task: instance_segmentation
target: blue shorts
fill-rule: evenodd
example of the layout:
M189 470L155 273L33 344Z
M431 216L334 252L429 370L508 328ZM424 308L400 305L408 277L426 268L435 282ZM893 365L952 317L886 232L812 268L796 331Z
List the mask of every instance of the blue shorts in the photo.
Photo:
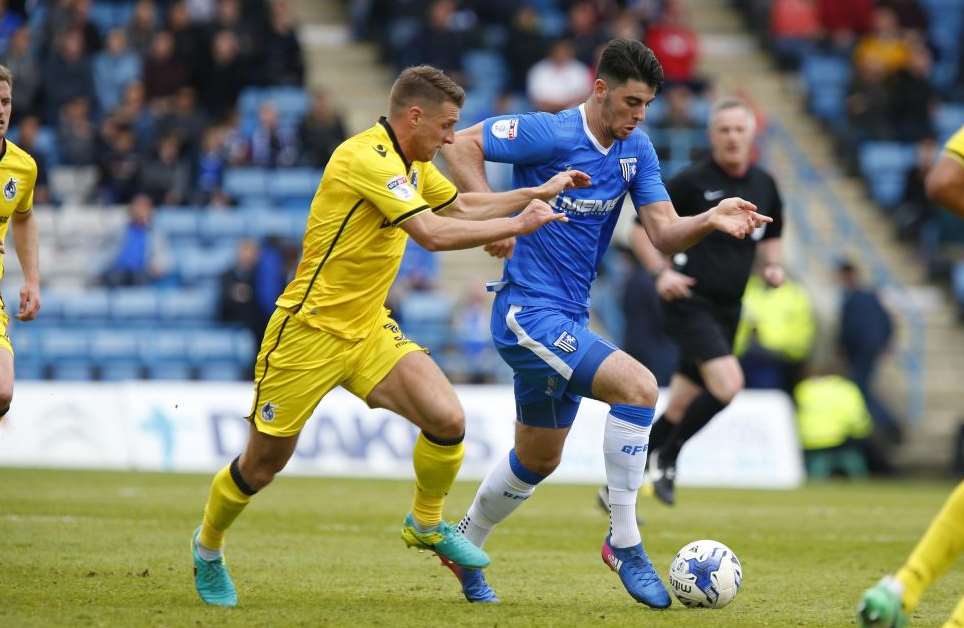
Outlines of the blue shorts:
M502 358L514 370L514 388L517 411L517 420L524 424L538 427L567 428L573 423L582 396L590 396L593 377L602 361L617 348L587 328L588 314L567 312L549 307L512 305L507 290L497 294L493 307L490 327L494 343Z

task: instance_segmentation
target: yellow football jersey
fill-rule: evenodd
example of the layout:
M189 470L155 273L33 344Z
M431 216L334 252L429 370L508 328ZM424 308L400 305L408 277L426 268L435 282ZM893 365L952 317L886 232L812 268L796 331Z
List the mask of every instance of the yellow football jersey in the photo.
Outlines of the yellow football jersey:
M955 158L964 166L964 125L946 142L945 149L947 154Z
M371 128L346 140L333 153L312 202L303 245L303 254L294 278L276 302L279 307L288 309L309 325L350 341L365 338L379 319L388 293L398 271L408 236L398 225L424 211L437 211L456 201L457 189L429 162L408 162L384 116Z
M5 152L0 160L0 184L2 192L0 196L0 242L5 240L11 218L14 213L21 214L26 214L32 211L34 191L37 175L37 166L35 161L28 153L7 139ZM0 279L4 273L3 257L0 255Z

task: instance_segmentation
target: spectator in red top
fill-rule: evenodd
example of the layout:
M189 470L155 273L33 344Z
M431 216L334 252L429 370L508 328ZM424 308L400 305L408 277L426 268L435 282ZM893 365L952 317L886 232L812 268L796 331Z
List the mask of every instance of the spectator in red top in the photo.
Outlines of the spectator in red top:
M849 52L858 35L865 34L871 30L873 23L874 0L817 0L820 23L833 46L843 51Z
M699 83L695 71L699 54L698 38L694 30L690 28L686 22L682 6L675 0L668 2L662 20L649 29L646 34L645 43L651 48L661 64L666 83L686 83L696 87L695 83Z
M821 28L814 0L775 0L771 7L770 20L770 33L779 68L789 70L796 70L799 66L800 60L812 50L821 33Z

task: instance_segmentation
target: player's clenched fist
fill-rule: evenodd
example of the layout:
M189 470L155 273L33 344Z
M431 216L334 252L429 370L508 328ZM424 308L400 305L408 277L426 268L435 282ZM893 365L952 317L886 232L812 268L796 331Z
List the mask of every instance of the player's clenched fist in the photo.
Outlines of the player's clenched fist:
M556 213L546 202L537 199L529 202L525 209L515 218L519 222L520 234L527 234L533 232L547 223L554 221L568 222L568 219L564 213Z
M741 198L734 197L722 200L718 205L711 209L711 221L716 229L735 237L742 239L753 232L756 228L772 221L770 217L757 213L757 206Z

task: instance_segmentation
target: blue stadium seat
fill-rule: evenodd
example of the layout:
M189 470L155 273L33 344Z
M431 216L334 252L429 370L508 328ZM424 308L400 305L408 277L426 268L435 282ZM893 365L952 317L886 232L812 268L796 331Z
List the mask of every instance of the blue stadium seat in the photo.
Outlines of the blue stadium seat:
M287 126L296 126L308 109L308 96L304 89L297 87L276 87L268 91L265 98L272 103L277 110L280 123Z
M951 135L964 125L964 104L957 104L945 103L936 109L934 116L934 121L939 140L942 144L948 140Z
M812 55L805 58L801 70L802 77L806 88L808 105L813 114L820 119L829 122L842 121L845 117L845 96L850 77L851 67L848 59L829 55Z
M462 55L463 66L468 82L474 91L495 95L501 92L505 84L507 70L502 55L492 50L469 50Z
M264 197L269 195L270 190L269 186L270 182L269 172L260 168L231 168L225 173L223 185L224 191L230 196L242 202L245 197Z
M64 361L53 362L51 368L51 378L57 380L82 381L90 381L94 379L94 370L92 365L89 361L83 360L68 360Z
M154 226L170 238L197 237L199 230L198 212L193 209L179 208L160 208L154 215Z
M217 290L199 288L171 290L162 292L160 296L159 311L160 318L165 321L205 321L213 319L216 313Z
M306 207L315 192L322 177L323 171L305 168L291 168L287 169L278 169L269 182L269 191L274 199L280 203L290 199L301 201L307 200Z
M246 212L245 219L249 227L250 235L258 239L269 236L280 236L285 237L289 234L290 230L291 221L287 211L276 209L251 212Z
M257 344L260 339L256 339L248 329L236 330L234 339L235 351L235 357L240 364L252 364L256 356Z
M41 380L45 378L45 372L44 363L40 360L24 357L18 354L15 366L15 376L17 380Z
M210 242L229 239L236 239L244 237L248 231L244 213L234 211L210 210L201 214L199 234L205 239Z
M190 285L208 281L213 281L233 264L236 258L236 248L232 242L215 246L192 249L185 249L177 262L179 276L184 283Z
M138 354L142 362L149 365L169 361L183 360L187 355L188 336L185 332L178 330L160 330L140 334L138 341Z
M82 291L63 295L63 317L68 320L78 320L107 319L109 312L109 294L107 290L102 288L92 288Z
M40 354L47 360L61 360L75 358L86 358L89 354L89 341L86 334L76 330L67 328L51 328L43 332L40 342Z
M32 356L36 357L40 355L42 351L42 337L43 331L34 327L35 323L29 324L13 324L8 332L16 354L16 366L19 370L20 363L23 358Z
M231 362L218 361L201 364L198 369L198 375L199 379L207 381L235 381L244 379L244 371L238 364Z
M262 103L266 98L266 91L256 87L248 87L243 90L239 96L238 103L238 110L242 118L256 118L259 109Z
M99 362L112 361L135 361L139 358L138 337L136 332L112 329L96 330L90 335L89 354L92 359Z
M65 299L65 294L59 290L55 289L43 291L41 296L42 300L42 320L47 321L55 321L63 317L63 311ZM19 290L15 287L11 286L12 289L9 295L5 291L3 297L4 302L7 306L8 310L12 310L19 301Z
M874 200L886 208L892 208L899 204L903 197L906 173L916 162L916 149L914 145L895 142L866 142L860 146L859 153L860 170Z
M156 289L148 287L115 288L111 294L111 317L116 320L152 320L157 318L158 302L158 294Z
M110 361L101 364L100 371L100 379L104 381L127 381L143 379L143 370L139 362L129 361Z
M188 349L188 355L193 363L200 366L212 361L230 362L234 363L236 354L235 337L235 330L225 329L212 329L207 331L197 332L190 337Z
M171 380L186 381L192 379L192 369L189 363L185 361L177 361L172 360L148 364L146 372L148 378L154 380Z
M402 302L399 309L401 314L403 330L407 336L434 352L439 352L448 344L453 306L452 302L447 296L436 293L415 293L407 296Z

